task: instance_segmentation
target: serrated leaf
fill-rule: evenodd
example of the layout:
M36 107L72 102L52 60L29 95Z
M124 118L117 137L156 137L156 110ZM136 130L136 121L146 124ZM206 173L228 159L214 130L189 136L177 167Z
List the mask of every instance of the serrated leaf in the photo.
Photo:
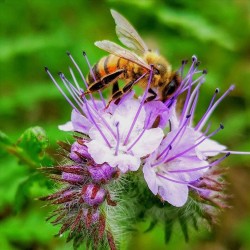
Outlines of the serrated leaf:
M33 160L38 161L42 159L43 155L42 156L43 151L47 148L48 144L48 140L47 136L45 132L42 128L37 126L38 127L33 127L26 130L17 141L17 145L26 151L26 152Z

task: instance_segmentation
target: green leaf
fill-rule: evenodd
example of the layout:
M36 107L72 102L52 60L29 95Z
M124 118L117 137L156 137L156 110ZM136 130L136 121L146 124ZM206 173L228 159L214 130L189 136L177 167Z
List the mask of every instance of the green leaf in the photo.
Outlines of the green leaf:
M6 134L1 131L0 132L0 144L10 145L11 143L10 139L9 138Z
M39 162L43 157L44 150L47 148L48 144L48 140L47 136L45 132L42 128L37 126L38 127L32 127L26 130L21 136L18 140L17 143L18 146L25 150L25 151L30 157L32 159Z
M27 206L32 197L37 197L44 194L43 192L46 191L50 188L51 190L52 186L51 181L47 179L40 173L35 173L30 175L23 181L18 186L15 198L14 207L15 212L19 212L21 210L26 206ZM44 191L40 193L38 189L38 188L43 190ZM35 191L34 193L34 189L36 189Z

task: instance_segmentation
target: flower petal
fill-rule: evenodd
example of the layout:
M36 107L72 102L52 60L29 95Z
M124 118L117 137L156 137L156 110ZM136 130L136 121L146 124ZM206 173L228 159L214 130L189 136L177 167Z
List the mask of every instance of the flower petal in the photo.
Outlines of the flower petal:
M85 143L86 144L88 148L88 152L97 164L102 164L106 162L110 162L110 158L111 160L113 156L112 153L112 152L106 145L101 142L96 140L92 140L92 141Z
M160 187L159 188L159 194L162 198L164 200L168 202L174 206L179 207L183 206L187 201L188 197L188 186L184 184L180 184L165 180L162 180L162 184L164 184Z
M108 163L110 164L110 166L119 168L123 173L127 172L128 170L132 171L136 171L139 169L140 165L140 159L131 155L125 154L120 154L116 156L113 156Z
M81 133L88 134L89 129L92 125L92 123L85 117L81 114L73 110L71 115L71 119L73 126L74 131L83 132Z
M147 183L148 186L152 193L155 195L158 193L158 189L157 178L154 170L149 164L145 164L143 168L144 178Z
M146 130L142 136L138 141L132 148L133 154L139 157L141 157L146 156L146 155L151 153L156 150L159 146L161 142L164 135L163 131L159 128L154 128L152 129ZM137 138L136 136L135 139Z
M61 125L58 126L59 129L63 131L74 131L73 125L71 121L66 122L65 124Z

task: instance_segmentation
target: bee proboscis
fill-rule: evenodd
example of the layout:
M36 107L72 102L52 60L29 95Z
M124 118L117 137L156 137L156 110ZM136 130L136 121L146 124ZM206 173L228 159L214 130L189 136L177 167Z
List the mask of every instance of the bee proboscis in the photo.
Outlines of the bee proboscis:
M148 49L146 44L134 28L124 17L114 10L110 10L116 24L116 32L119 39L128 49L124 48L113 42L106 40L94 42L96 46L110 53L110 55L101 58L99 62L94 65L92 69L93 74L89 73L87 79L89 87L86 93L92 93L107 87L113 84L111 100L119 99L123 94L131 90L135 83L145 89L147 84L150 73L153 67L153 75L149 90L150 95L147 99L147 101L157 99L163 101L167 100L173 95L180 85L180 79L177 73L173 71L171 66L167 60L159 54ZM120 79L124 80L125 84L123 88L119 90L118 81ZM136 80L145 74L139 81Z

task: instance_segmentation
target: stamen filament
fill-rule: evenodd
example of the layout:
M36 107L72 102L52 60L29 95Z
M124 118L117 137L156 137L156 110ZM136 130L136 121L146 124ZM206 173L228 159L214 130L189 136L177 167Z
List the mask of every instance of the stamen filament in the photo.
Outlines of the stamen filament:
M131 125L128 133L125 139L124 144L125 145L126 145L129 139L131 133L133 129L139 115L145 101L146 97L148 93L149 88L152 80L153 72L152 66L151 65L151 69L149 77L148 83L146 88L142 99L139 107ZM142 75L139 79L145 76L148 73L146 73Z
M130 151L133 147L141 138L145 132L149 124L152 113L152 111L149 116L145 126L144 127L142 131L133 143L129 146L127 150Z
M190 172L202 170L208 168L209 168L218 164L230 155L230 153L227 153L227 154L211 163L205 166L194 168L188 169L176 170L172 170L166 171L169 173L179 173Z
M96 81L96 78L93 72L93 70L91 66L87 56L85 52L83 52L83 55L87 63L90 70L92 76L95 81ZM101 91L99 90L98 92L103 103L104 107L106 107L106 103L104 99Z
M89 106L85 96L83 96L83 98L85 102L86 107L88 114L88 115L93 123L94 123L95 126L101 135L108 146L110 149L111 147L111 145L104 134L100 128L97 124L91 113L89 109Z
M88 86L87 82L86 80L82 73L82 72L79 67L77 63L75 61L72 56L68 51L67 54L73 63L75 67L80 75L83 81L86 88L87 90ZM97 109L97 107L94 99L91 93L89 94L91 101L92 101L95 108Z
M206 114L206 116L202 117L201 122L199 122L199 127L194 128L199 131L201 130L208 120L211 115L215 109L224 98L234 89L234 85L231 85L227 91L214 103L210 109Z
M199 130L198 129L203 120L206 116L210 110L218 93L219 93L219 89L217 87L215 91L215 92L210 102L209 106L206 111L205 113L198 123L195 128L195 130Z
M117 134L117 143L115 153L116 157L118 155L119 147L120 140L119 125L119 121L118 123L117 121L116 126L117 132L116 130Z
M45 70L53 82L64 97L72 107L72 108L78 112L79 114L80 112L72 102L67 96L59 85L54 78L46 66L45 69Z
M187 117L186 115L186 120L182 126L176 134L172 140L166 148L160 153L156 159L157 160L162 157L162 156L168 149L169 145L171 145L176 139L179 135L180 133L187 124L188 120L190 117L190 115L188 115Z
M174 159L179 157L191 150L198 146L199 145L207 139L213 136L217 133L222 129L224 128L221 124L220 127L213 132L209 135L205 137L200 141L187 149L183 151L182 152L175 155L165 161L165 163L169 162Z

